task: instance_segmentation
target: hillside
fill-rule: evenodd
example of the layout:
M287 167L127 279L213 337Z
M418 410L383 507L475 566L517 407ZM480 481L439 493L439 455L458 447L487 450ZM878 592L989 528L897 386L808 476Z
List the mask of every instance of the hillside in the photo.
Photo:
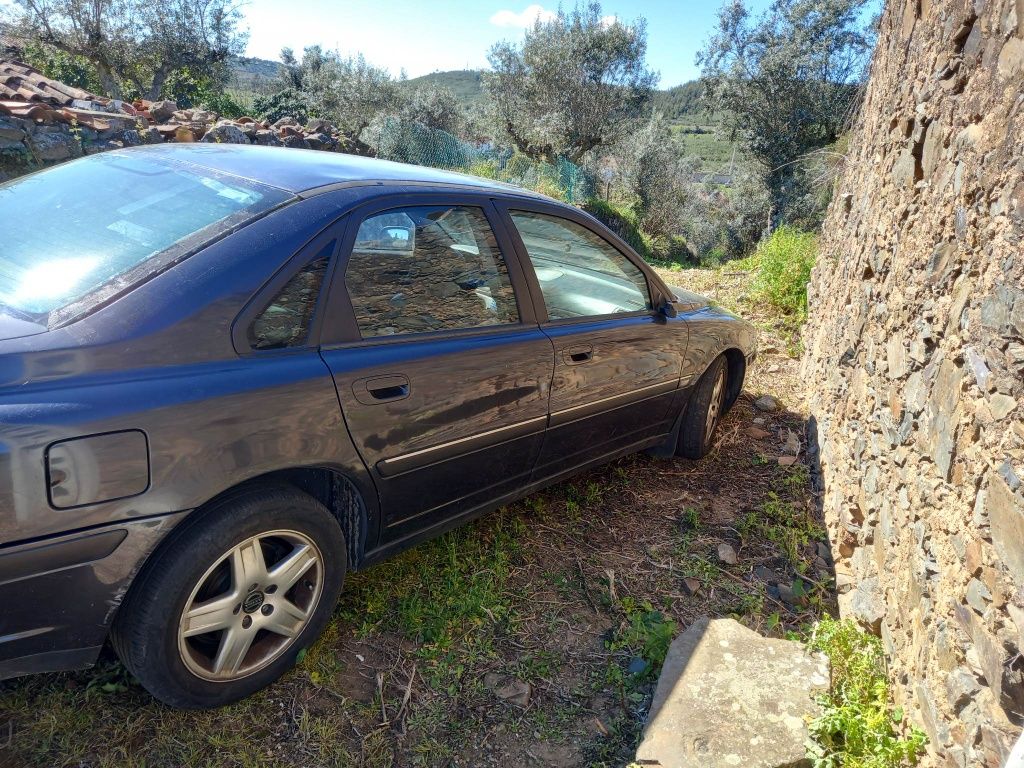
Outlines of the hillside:
M280 66L280 62L253 57L239 57L232 59L231 63L232 77L231 87L236 89L262 92L277 75Z
M652 100L652 110L662 113L670 124L673 136L682 154L701 158L707 171L719 173L733 164L736 143L732 141L726 132L719 117L706 112L700 100L701 88L699 81L692 81L669 89L655 91ZM410 91L421 88L442 87L450 89L467 106L479 105L486 100L481 70L453 70L435 72L403 81L402 86ZM257 58L242 57L234 60L232 91L237 98L243 98L248 94L265 92L278 71L278 62ZM735 161L742 164L743 156L737 155Z
M412 89L435 87L445 87L454 92L459 99L468 105L482 102L486 97L483 84L482 72L478 70L455 70L453 71L435 72L405 81L405 86Z

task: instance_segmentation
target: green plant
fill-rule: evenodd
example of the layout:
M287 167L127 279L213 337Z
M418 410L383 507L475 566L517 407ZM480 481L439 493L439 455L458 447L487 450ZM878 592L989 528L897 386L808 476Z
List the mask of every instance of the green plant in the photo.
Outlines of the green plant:
M667 618L647 600L637 604L633 598L625 597L619 602L624 614L625 624L616 634L615 639L608 644L611 650L627 649L641 657L648 664L642 676L656 672L662 665L675 632L676 625L674 621Z
M766 539L779 547L794 568L799 572L804 572L808 565L803 553L807 544L813 540L823 538L826 533L807 508L782 499L776 492L769 492L767 501L762 504L759 510L751 510L742 517L737 528L745 541L754 538Z
M760 244L754 257L759 271L754 283L755 297L802 322L806 318L807 308L806 288L817 253L817 238L814 234L800 231L792 227L784 226L779 228L766 240Z
M880 639L859 630L853 622L825 617L813 627L807 640L809 648L825 653L831 663L832 681L831 691L820 700L824 713L810 724L813 742L808 745L808 755L815 768L898 768L908 763L914 766L926 743L925 734L913 726L902 728L903 714L899 708L890 710L888 681Z

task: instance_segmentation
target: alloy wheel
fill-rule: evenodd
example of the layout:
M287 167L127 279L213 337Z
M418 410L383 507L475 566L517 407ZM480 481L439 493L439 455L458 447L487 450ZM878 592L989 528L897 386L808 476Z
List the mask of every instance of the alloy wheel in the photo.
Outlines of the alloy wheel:
M218 682L229 682L252 674L269 665L290 647L315 613L323 588L323 558L315 543L303 533L287 530L275 530L248 538L224 553L201 577L186 602L178 623L178 647L182 662L194 674L203 679Z
M713 434L713 433L721 414L724 403L726 372L725 367L721 366L715 379L706 418L705 433L705 439L709 445Z

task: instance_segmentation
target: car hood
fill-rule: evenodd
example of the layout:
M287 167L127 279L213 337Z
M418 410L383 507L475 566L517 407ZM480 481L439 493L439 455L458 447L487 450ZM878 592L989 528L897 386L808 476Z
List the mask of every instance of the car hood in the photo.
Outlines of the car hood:
M8 314L0 306L0 341L38 334L47 331L46 326Z
M670 284L666 286L675 295L675 303L679 311L691 311L710 306L711 302L708 298L689 290Z

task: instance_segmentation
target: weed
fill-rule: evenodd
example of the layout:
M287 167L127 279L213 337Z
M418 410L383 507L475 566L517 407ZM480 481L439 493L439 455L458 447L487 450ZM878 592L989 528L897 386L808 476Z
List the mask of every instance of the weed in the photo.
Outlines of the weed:
M852 621L825 617L813 628L807 641L810 648L824 652L830 660L832 671L832 690L820 700L825 712L810 725L813 742L807 750L815 768L898 768L906 763L915 764L925 745L925 734L912 726L906 729L906 735L901 737L899 730L904 719L900 709L890 710L886 669L880 640L860 631Z
M808 563L804 555L804 549L809 542L824 537L825 532L815 520L808 510L791 502L783 500L776 492L769 492L767 501L762 504L759 510L751 510L742 517L737 527L742 538L747 541L757 538L772 542L779 548L793 567L800 573L806 571Z
M609 643L610 651L628 649L648 663L644 675L657 671L663 663L675 631L675 622L667 618L648 601L644 601L638 605L631 597L624 597L620 602L626 625L618 631L614 640Z
M806 288L817 253L817 239L814 234L800 231L792 227L782 226L758 247L754 260L758 265L758 273L754 285L754 294L758 299L791 316L801 323L806 318L807 308Z

